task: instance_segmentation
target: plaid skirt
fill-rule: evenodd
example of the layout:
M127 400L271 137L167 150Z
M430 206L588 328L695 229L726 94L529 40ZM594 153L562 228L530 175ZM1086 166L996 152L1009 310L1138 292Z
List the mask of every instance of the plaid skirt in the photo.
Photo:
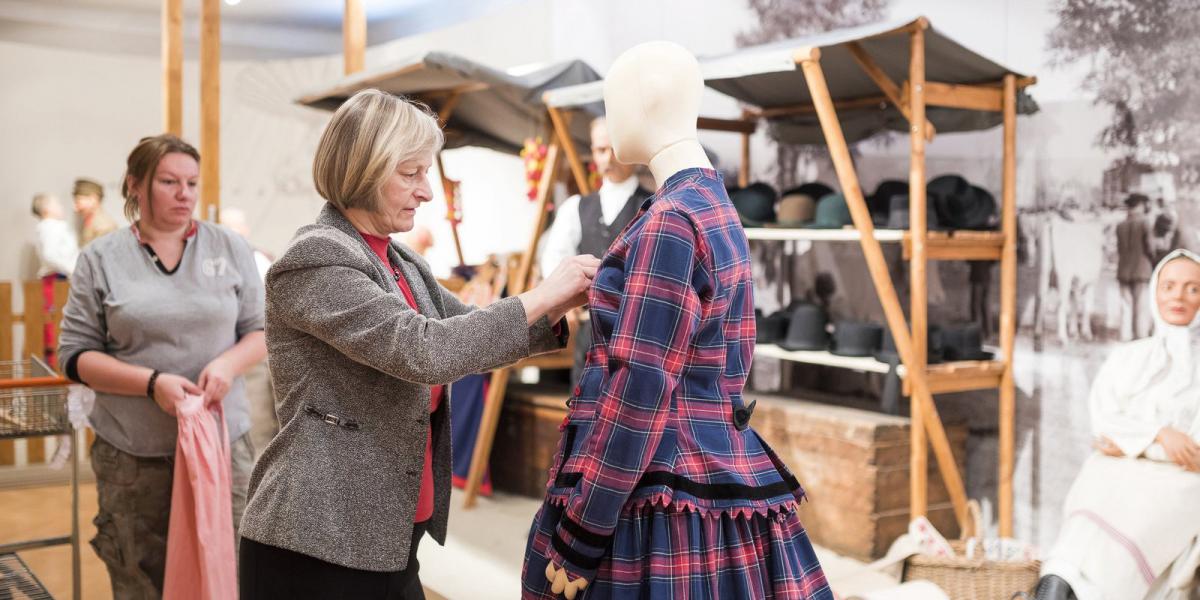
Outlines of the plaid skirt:
M768 516L758 514L731 516L725 512L704 515L695 511L647 503L639 508L627 509L619 519L608 555L604 557L595 578L582 593L582 600L622 599L735 600L767 599L832 600L833 595L804 528L795 512L773 512ZM547 550L563 509L549 501L537 512L530 532L522 574L522 599L556 599L545 576Z

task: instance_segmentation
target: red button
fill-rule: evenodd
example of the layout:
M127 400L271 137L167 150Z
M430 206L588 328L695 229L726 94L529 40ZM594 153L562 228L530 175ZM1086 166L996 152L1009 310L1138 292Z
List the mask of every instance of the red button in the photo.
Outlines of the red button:
M579 396L581 393L581 388L578 386L576 386L573 393L574 393L575 396Z

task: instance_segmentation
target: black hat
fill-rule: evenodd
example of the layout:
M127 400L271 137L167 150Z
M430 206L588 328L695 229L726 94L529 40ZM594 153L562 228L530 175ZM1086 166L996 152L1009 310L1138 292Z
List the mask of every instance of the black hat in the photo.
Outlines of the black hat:
M785 339L778 344L785 349L796 351L804 350L809 351L828 349L829 339L826 329L828 322L828 318L825 310L815 304L805 302L795 303L791 310L790 321Z
M828 194L821 198L817 205L814 221L804 227L812 229L840 229L848 225L852 225L853 221L845 197L841 194Z
M1149 197L1144 194L1138 193L1131 193L1124 201L1125 207L1132 208L1141 205L1148 204L1150 201Z
M760 227L767 223L773 223L776 219L775 206L778 196L774 188L765 183L757 182L734 192L729 196L740 217L744 227Z
M830 352L836 355L857 357L870 356L879 349L881 341L883 329L880 325L868 322L846 321L837 321L834 327L834 333Z
M944 354L942 333L940 327L935 324L931 324L927 327L926 364L935 364L941 362ZM899 358L890 329L885 326L880 350L873 355L878 361L891 364L899 362Z
M832 188L820 182L809 182L789 189L783 193L784 196L793 194L806 195L818 200L823 197L834 192Z
M886 224L886 229L908 229L910 225L910 198L908 194L891 195L889 212ZM932 210L927 197L926 224L926 230L937 230L942 228L936 211Z
M944 175L931 180L927 186L927 197L938 214L939 220L945 226L952 229L989 229L996 213L996 203L994 197L984 189L970 184L963 177L956 175Z
M873 221L876 226L886 225L891 208L891 197L898 195L907 195L909 191L909 184L903 181L895 180L884 180L878 184L873 194L866 199Z
M951 325L945 326L942 331L945 360L950 361L981 360L990 360L994 357L992 353L983 351L982 346L982 335L978 324L968 323L969 324Z
M781 310L764 317L760 309L755 309L756 319L756 342L763 344L773 344L777 343L784 338L788 330L789 318L789 314L785 311Z

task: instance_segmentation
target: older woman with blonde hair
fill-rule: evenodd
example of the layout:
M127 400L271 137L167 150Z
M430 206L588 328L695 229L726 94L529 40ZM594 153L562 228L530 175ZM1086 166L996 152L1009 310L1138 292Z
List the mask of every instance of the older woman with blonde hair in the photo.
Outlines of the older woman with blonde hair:
M426 263L411 249L388 238L390 234L412 230L416 208L433 198L427 174L444 138L435 118L423 106L374 90L357 93L336 111L319 142L313 171L317 191L328 201L313 225L303 227L267 275L267 342L281 430L264 451L251 477L249 502L242 525L240 581L241 598L423 598L416 558L418 543L426 532L439 544L445 541L450 489L450 425L446 385L463 376L502 367L530 355L565 347L564 313L582 303L599 261L593 257L569 257L535 289L479 309L464 305L434 280Z

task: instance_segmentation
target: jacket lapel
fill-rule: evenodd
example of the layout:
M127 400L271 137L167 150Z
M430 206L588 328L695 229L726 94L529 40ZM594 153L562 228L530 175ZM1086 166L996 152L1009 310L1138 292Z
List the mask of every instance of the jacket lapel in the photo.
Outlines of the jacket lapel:
M436 318L441 318L444 312L440 298L440 293L437 282L426 269L421 268L417 255L405 246L393 240L389 247L389 253L400 267L418 305L419 311L424 315Z

